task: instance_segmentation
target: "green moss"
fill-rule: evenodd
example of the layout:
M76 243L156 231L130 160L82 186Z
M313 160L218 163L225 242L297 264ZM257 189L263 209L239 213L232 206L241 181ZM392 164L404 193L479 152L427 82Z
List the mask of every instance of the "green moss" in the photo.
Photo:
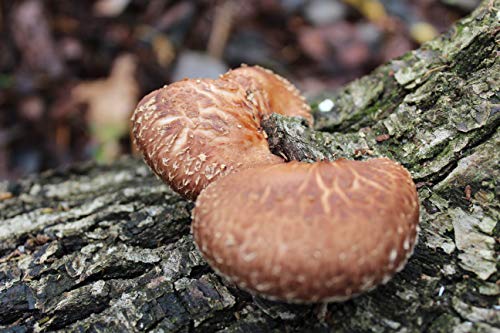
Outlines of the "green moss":
M450 327L454 327L461 323L461 320L457 317L453 315L446 313L442 315L435 319L428 329L429 332L442 333L446 333L450 332Z

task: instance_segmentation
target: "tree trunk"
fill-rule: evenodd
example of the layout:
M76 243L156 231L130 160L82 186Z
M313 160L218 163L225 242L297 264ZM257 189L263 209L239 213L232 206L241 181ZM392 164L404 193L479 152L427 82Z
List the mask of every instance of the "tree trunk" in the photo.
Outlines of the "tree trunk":
M500 64L498 59L499 1L485 1L470 17L460 22L446 34L414 51L379 68L373 73L314 103L316 130L309 128L298 119L273 116L264 124L273 151L290 159L307 160L387 156L400 162L410 170L417 184L421 205L421 224L420 241L407 267L387 284L350 301L326 305L293 305L263 300L239 290L212 272L195 249L189 231L191 202L185 201L156 179L142 161L126 158L110 166L80 165L61 171L52 171L13 183L0 183L0 330L14 332L50 330L208 332L324 331L347 332L500 332L498 250L500 209L498 199L500 122L499 101Z

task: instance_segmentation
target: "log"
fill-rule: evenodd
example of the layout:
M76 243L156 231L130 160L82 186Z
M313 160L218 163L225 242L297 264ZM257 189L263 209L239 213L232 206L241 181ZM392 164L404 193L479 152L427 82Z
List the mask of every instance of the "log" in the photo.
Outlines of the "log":
M370 74L312 102L316 123L314 130L299 119L273 115L264 124L273 152L287 158L307 161L342 158L364 159L379 156L392 157L409 169L417 184L421 206L421 225L420 240L408 265L387 284L347 302L322 305L297 305L268 301L240 290L214 273L195 249L189 229L192 203L183 199L155 178L142 161L128 157L108 166L86 163L47 172L14 182L0 182L0 332L74 331L237 332L297 331L302 332L500 332L499 273L500 206L498 198L500 123L499 100L500 64L498 58L499 2L489 0L445 34L400 58L383 65Z

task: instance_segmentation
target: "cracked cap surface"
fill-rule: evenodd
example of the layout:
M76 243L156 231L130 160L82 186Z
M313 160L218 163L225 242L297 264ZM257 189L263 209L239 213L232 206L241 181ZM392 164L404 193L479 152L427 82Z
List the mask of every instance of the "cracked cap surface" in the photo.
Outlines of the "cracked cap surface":
M385 158L379 158L361 162L341 159L334 162L319 162L311 164L296 162L253 168L229 175L212 184L202 192L197 201L193 214L192 229L197 246L214 269L244 289L269 298L295 302L341 301L385 283L398 271L402 269L413 250L417 236L419 209L416 188L408 171L397 163Z
M261 67L251 67L245 66L222 75L218 80L204 79L188 79L174 83L151 93L142 99L132 116L132 130L135 141L146 162L158 176L180 194L190 199L195 199L202 189L215 180L236 170L263 165L282 163L282 159L270 152L265 133L261 130L260 123L263 117L274 112L286 115L304 117L312 124L310 109L296 88L286 80Z

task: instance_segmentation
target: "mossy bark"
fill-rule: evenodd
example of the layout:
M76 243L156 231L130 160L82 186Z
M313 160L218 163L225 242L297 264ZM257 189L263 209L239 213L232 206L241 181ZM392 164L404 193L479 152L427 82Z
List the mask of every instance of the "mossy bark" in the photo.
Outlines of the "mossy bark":
M410 170L418 186L421 203L421 226L420 241L407 267L385 286L347 302L326 305L293 305L267 301L242 292L213 273L195 249L189 231L191 203L182 199L153 177L142 161L124 159L110 166L81 165L62 171L52 171L13 183L0 183L0 331L60 331L264 332L268 331L403 332L500 332L498 241L500 236L498 191L500 143L498 32L500 14L498 1L485 1L470 17L460 22L446 34L399 59L384 65L371 74L323 97L334 102L331 110L323 113L315 102L316 129L311 129L298 119L273 116L264 123L273 151L290 159L307 160L388 156L400 162Z

